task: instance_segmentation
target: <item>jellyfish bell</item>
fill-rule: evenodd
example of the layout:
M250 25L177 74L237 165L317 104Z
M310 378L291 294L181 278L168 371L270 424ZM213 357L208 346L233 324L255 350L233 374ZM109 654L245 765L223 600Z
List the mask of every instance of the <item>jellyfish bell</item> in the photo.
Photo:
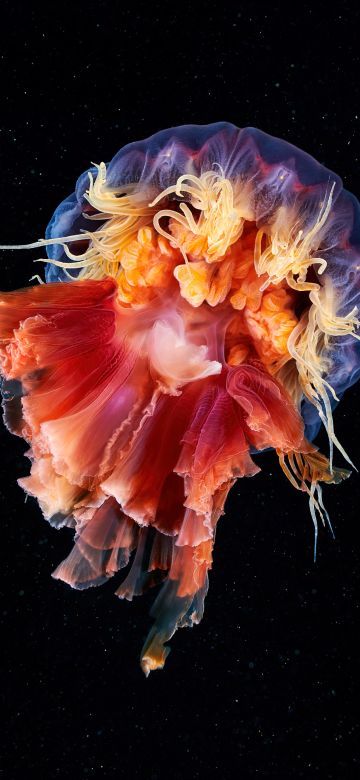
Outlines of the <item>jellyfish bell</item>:
M350 470L334 466L334 448L351 464L335 432L332 411L346 389L359 377L359 206L336 175L293 146L253 128L240 129L226 122L203 126L190 125L166 130L122 148L109 164L94 165L78 179L74 193L57 207L43 239L26 247L47 249L45 280L19 291L1 294L0 345L4 419L9 429L30 443L31 475L18 481L27 493L35 497L50 525L75 529L74 547L52 576L80 589L101 584L130 564L115 594L129 600L153 585L161 585L152 609L154 623L140 656L144 673L163 667L169 649L166 643L177 628L200 622L202 616L217 522L224 511L225 498L237 478L255 475L260 469L251 456L271 447L276 450L281 468L294 487L307 494L317 542L318 520L331 525L322 497L322 483L337 483L348 476ZM319 452L313 441L320 424L324 424L329 440L329 457Z

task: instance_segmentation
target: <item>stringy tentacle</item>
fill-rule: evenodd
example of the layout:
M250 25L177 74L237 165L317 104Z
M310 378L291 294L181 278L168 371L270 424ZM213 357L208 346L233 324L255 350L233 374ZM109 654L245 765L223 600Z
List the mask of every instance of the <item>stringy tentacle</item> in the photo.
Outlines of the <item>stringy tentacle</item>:
M287 478L295 489L308 493L309 499L309 507L314 526L314 562L316 558L318 534L318 517L323 525L327 523L334 537L334 533L329 515L323 503L322 490L320 483L337 484L350 476L351 472L347 470L338 468L332 468L329 461L325 456L314 449L313 451L306 453L277 451L281 468Z

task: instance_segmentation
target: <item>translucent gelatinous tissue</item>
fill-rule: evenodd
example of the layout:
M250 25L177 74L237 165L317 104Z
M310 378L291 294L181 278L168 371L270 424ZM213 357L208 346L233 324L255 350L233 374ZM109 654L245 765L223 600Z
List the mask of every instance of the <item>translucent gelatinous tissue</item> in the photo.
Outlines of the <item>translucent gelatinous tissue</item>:
M303 152L256 129L219 124L173 128L122 148L109 164L93 165L77 182L75 193L58 206L43 239L29 246L47 247L46 281L15 292L1 294L0 324L3 403L5 424L30 444L31 475L18 481L27 493L36 497L46 519L55 527L74 528L75 546L52 576L80 589L101 584L129 564L125 579L118 581L116 595L130 600L151 586L161 584L152 609L153 625L140 656L144 672L163 667L169 649L166 644L177 628L201 621L216 528L228 493L237 478L258 473L252 454L270 447L276 449L282 469L295 487L308 494L316 541L318 520L330 522L322 501L321 482L336 483L350 473L333 465L334 446L349 461L334 431L332 410L346 388L357 380L360 368L357 313L360 271L358 202L343 189L339 178ZM312 442L322 421L329 436L329 459Z

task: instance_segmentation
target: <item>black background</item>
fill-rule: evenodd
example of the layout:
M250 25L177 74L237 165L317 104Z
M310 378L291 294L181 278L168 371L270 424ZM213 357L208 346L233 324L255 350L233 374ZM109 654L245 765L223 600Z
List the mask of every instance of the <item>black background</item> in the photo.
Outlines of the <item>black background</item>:
M3 567L2 647L5 651L4 701L4 777L185 779L200 778L356 778L360 774L358 696L359 531L358 526L360 479L355 473L344 485L324 489L336 533L335 542L325 529L320 534L317 564L312 563L313 533L305 496L291 489L271 453L257 459L264 470L260 476L239 482L231 494L226 518L220 521L205 616L200 626L176 634L165 670L145 678L137 665L139 652L150 623L148 612L154 593L128 604L114 598L115 581L101 588L79 593L51 579L50 574L71 547L71 532L50 529L32 498L26 502L15 480L29 471L23 442L1 429L1 508ZM253 125L295 143L341 175L347 188L360 195L359 11L345 1L332 11L323 3L318 11L309 4L191 3L88 2L51 4L43 11L3 0L1 7L1 243L27 242L41 237L55 206L72 191L76 177L93 161L109 160L122 145L172 125L227 120L241 126ZM359 388L349 390L334 415L339 438L359 466ZM23 285L38 269L30 263L38 253L0 253L1 287L8 290Z

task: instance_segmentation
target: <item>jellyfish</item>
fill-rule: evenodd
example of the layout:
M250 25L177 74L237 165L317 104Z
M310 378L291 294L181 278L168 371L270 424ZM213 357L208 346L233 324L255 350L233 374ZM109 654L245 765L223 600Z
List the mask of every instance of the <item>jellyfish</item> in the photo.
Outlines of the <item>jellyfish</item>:
M0 346L4 424L29 444L30 474L18 481L27 494L36 498L46 520L55 528L73 528L75 545L51 576L79 590L102 584L126 567L125 577L117 583L116 596L129 600L155 585L158 589L151 612L153 623L141 653L144 674L163 667L170 648L167 643L178 627L192 626L202 619L216 530L229 491L238 478L254 476L260 469L253 456L270 448L276 451L281 469L294 487L307 495L317 543L318 523L331 525L322 497L322 484L337 483L350 475L349 469L333 465L335 449L351 465L351 461L334 432L333 410L347 388L357 380L360 370L359 334L360 226L358 201L343 188L339 177L291 144L256 130L222 122L204 126L190 125L171 128L122 148L109 163L93 164L77 181L74 193L58 206L41 241L1 249L44 249L45 281L38 274L25 289L0 294ZM322 424L328 436L328 455L322 454L313 442Z

